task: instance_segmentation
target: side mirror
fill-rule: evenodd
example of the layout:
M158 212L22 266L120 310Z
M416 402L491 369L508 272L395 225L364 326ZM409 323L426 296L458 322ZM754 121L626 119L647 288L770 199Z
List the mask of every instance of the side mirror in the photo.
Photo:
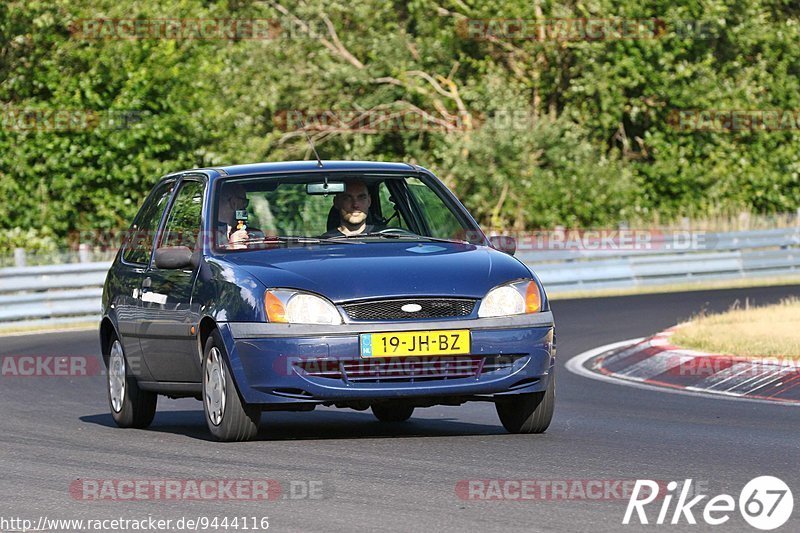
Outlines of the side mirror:
M169 246L160 248L155 251L155 266L160 269L184 269L194 265L196 261L192 250L186 246Z
M516 242L513 237L501 235L502 236L491 236L489 240L492 247L498 250L513 256L516 251Z

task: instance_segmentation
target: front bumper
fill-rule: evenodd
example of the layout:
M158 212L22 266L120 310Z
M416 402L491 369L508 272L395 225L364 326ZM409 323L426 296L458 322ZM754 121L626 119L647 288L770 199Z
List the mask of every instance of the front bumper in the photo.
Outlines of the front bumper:
M219 323L229 358L230 367L244 401L253 404L306 404L355 402L407 398L459 398L463 400L544 391L552 375L555 353L553 318L549 311L532 315L485 319L347 324L339 326L319 326L255 323ZM448 329L470 329L472 350L469 355L459 356L385 358L360 358L359 334L366 333Z

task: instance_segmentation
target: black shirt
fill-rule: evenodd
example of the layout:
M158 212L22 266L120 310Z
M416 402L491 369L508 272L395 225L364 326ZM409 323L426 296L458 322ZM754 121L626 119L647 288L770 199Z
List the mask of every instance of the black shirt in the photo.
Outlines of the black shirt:
M327 232L320 236L320 238L346 237L337 227ZM357 235L365 235L374 231L375 225L366 225L363 231Z

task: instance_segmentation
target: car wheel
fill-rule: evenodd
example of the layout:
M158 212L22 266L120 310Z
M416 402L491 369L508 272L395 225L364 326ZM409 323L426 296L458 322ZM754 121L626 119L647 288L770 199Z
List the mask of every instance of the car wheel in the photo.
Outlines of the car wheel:
M245 441L253 438L257 435L261 414L261 410L258 406L248 405L241 400L231 374L224 352L224 345L219 334L215 331L209 337L205 345L203 361L203 400L205 416L209 430L215 438L221 441Z
M545 391L528 394L522 394L509 399L501 399L496 402L496 409L501 422L508 432L520 434L525 433L542 433L546 431L550 424L554 412L555 396L555 375L553 374Z
M385 403L372 405L372 412L377 419L382 422L402 422L408 420L412 415L415 408L411 405L400 403Z
M115 337L109 349L108 360L107 385L110 410L115 423L121 428L146 428L153 422L157 405L157 393L141 390L136 379L129 372L125 354L121 342Z

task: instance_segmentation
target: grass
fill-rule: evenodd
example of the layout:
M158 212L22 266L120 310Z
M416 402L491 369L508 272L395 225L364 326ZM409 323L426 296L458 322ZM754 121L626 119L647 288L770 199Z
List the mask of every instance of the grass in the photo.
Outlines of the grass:
M671 339L673 344L683 347L706 352L753 357L800 357L800 298L789 298L777 304L761 307L735 306L728 311L720 314L701 315L679 327Z
M653 212L650 219L640 221L639 225L632 223L630 227L643 228L682 229L703 230L711 232L729 232L762 230L795 227L800 226L800 210L794 213L760 214L745 210L715 210L716 214L699 216L678 218L674 217L663 217L658 212Z
M660 294L665 293L744 288L795 285L800 284L800 276L794 275L792 276L782 276L758 278L741 278L726 280L710 280L663 285L639 286L624 288L585 290L548 293L548 298L553 301L558 300L573 299L596 298L645 294Z
M28 334L49 333L54 332L96 330L99 328L99 321L93 322L78 321L77 322L50 324L43 323L41 324L21 326L7 325L0 324L0 337L7 336L12 336Z

